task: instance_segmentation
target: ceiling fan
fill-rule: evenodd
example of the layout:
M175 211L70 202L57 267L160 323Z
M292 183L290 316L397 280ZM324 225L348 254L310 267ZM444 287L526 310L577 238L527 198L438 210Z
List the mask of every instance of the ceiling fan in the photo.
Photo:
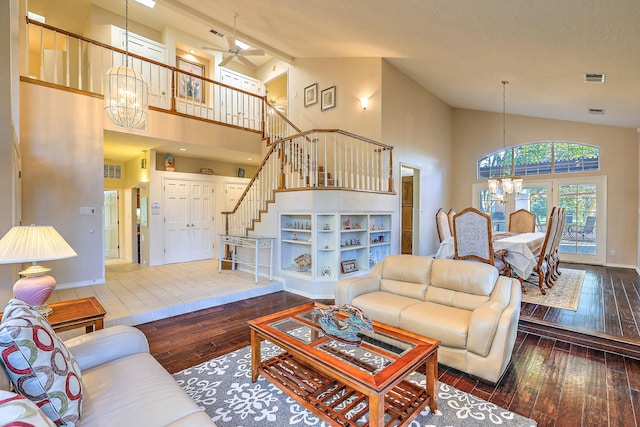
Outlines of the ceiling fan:
M258 67L245 56L258 55L263 55L266 53L261 49L241 49L236 41L236 20L239 15L240 14L233 12L234 24L234 28L233 37L226 36L227 41L229 46L228 49L222 49L214 47L210 47L206 46L202 48L203 50L218 51L228 53L228 56L221 61L218 65L223 67L233 59L236 58L246 65L253 68Z

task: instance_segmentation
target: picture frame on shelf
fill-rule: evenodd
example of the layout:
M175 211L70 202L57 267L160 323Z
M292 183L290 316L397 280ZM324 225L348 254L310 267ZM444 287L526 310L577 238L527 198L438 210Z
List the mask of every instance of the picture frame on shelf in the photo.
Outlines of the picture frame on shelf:
M317 103L318 101L317 93L318 91L318 85L319 84L315 83L305 87L304 92L304 107L308 107Z
M346 260L341 262L341 265L342 273L347 274L345 273L350 273L358 271L358 267L355 259L351 259L353 260Z
M204 94L204 84L203 80L198 78L193 75L204 77L205 75L205 65L187 60L181 57L176 57L176 64L179 71L183 71L194 75L179 73L178 76L178 96L190 100L194 100L195 102L204 103L205 99Z
M326 89L322 90L321 95L321 110L323 111L332 108L336 107L336 98L335 100L336 92L336 86L333 86Z

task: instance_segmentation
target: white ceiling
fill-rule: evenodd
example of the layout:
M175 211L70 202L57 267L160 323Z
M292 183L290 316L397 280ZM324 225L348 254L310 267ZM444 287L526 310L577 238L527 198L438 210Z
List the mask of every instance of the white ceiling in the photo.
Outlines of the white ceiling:
M304 0L214 0L158 0L158 12L163 9L196 11L203 20L233 26L232 12L239 12L238 31L261 47L273 53L297 57L383 57L452 107L502 112L502 80L507 80L507 113L636 128L640 126L640 0L331 0L318 1ZM584 73L606 73L606 84L584 83ZM605 109L605 115L589 115L588 108Z
M452 107L502 112L502 80L507 80L507 113L635 128L640 127L640 0L323 0L157 0L157 6L151 10L130 0L130 18L153 28L169 25L200 39L226 48L226 41L209 33L210 28L231 34L233 27L233 12L240 13L237 23L238 37L255 47L264 49L272 56L289 61L303 57L383 57ZM119 1L74 0L75 4L94 2L121 15L123 6ZM584 73L606 73L605 84L584 83ZM589 115L588 108L605 109L605 115Z

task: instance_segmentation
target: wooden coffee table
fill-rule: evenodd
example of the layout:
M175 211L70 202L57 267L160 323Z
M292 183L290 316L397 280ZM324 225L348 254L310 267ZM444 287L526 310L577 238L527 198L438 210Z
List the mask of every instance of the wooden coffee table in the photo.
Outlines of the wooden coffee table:
M320 316L319 308L325 307L318 303L311 303L249 321L251 332L252 360L252 381L256 381L261 374L306 408L331 425L359 426L368 418L368 426L407 425L428 405L434 414L437 409L437 352L439 341L384 324L373 322L374 332L361 334L363 341L359 346L344 344L325 335L317 321ZM284 353L263 361L261 359L261 340L267 340L283 349ZM426 388L421 388L404 378L423 365L426 371Z

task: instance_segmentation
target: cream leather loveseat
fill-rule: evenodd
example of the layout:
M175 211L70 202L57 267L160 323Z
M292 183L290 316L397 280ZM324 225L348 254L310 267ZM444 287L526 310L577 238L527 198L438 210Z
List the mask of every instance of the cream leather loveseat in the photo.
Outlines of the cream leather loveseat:
M82 414L76 427L106 427L121 426L154 427L166 426L177 427L194 427L215 426L214 422L203 411L186 393L166 370L150 355L147 340L143 333L136 328L125 326L115 326L64 341L66 348L73 354L82 372L83 393L82 400ZM0 390L9 390L9 379L5 370L0 367Z
M335 304L351 304L362 309L365 314L375 320L442 341L437 355L439 363L455 368L491 382L497 382L508 365L515 342L521 302L521 290L518 280L501 276L493 266L477 262L433 258L425 256L401 255L390 255L374 266L369 276L342 280L337 283Z

